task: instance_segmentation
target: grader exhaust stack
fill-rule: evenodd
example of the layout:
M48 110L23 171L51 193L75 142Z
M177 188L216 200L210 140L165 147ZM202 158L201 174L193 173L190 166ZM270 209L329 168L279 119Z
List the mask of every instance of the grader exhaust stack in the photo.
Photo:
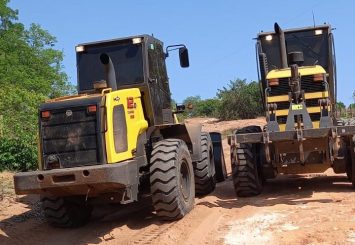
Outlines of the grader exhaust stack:
M283 69L288 67L287 57L286 48L285 35L283 31L279 25L277 24L279 23L275 23L274 26L275 33L277 34L279 39L280 45L280 54L281 64L281 68L283 68Z

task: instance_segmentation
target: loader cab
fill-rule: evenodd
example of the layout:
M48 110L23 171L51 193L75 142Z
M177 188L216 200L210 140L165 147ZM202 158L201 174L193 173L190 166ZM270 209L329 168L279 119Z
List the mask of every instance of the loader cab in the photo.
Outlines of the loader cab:
M88 93L95 93L96 84L116 90L131 88L139 88L142 95L143 108L145 116L149 125L156 125L169 123L173 123L171 104L170 91L165 61L166 56L163 47L163 43L154 37L147 35L141 35L132 37L82 44L76 46L77 61L78 91L79 94Z

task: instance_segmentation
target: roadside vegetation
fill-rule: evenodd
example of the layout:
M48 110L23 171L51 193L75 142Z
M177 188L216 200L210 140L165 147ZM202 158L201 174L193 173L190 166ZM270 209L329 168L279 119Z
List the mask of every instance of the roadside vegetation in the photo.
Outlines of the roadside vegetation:
M209 99L203 99L199 96L191 96L186 98L183 102L187 109L182 115L180 119L192 117L215 117L224 120L255 118L263 115L262 101L258 82L253 81L249 83L245 80L238 79L230 81L228 85L217 91L215 98Z
M18 11L8 7L9 0L0 0L0 111L0 171L5 170L27 170L35 168L37 161L37 126L38 106L47 99L67 94L72 93L73 89L67 80L67 76L62 69L63 52L55 49L56 38L37 24L31 24L28 29L18 21Z

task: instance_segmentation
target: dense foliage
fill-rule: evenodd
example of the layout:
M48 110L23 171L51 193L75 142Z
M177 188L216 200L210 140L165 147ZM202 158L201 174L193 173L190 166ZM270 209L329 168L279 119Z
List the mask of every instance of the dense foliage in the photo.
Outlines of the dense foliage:
M187 109L183 116L184 117L195 117L199 116L216 117L225 120L239 119L254 118L263 115L263 109L261 96L258 82L248 83L244 80L237 79L229 82L228 86L218 90L216 98L208 99L203 99L199 96L189 96L182 102L188 107L192 107L191 109Z
M185 113L184 114L185 117L189 117L208 116L217 116L218 110L219 100L217 99L207 99L203 100L200 96L188 96L183 102L184 105L186 105L187 109Z
M346 109L346 107L344 103L340 101L339 100L336 104L336 108L339 109Z
M220 100L220 104L219 108L218 113L219 118L223 120L236 119L241 119L254 118L258 116L263 115L263 104L261 96L259 84L255 81L248 83L244 80L238 79L234 81L230 81L229 85L218 91L217 96Z
M0 170L8 169L15 170L25 170L35 168L37 163L37 113L39 104L45 101L45 99L67 94L72 92L72 86L68 83L66 74L62 70L63 53L55 49L56 38L51 35L36 24L32 24L27 29L22 23L18 22L18 11L8 7L9 0L0 0L0 117Z

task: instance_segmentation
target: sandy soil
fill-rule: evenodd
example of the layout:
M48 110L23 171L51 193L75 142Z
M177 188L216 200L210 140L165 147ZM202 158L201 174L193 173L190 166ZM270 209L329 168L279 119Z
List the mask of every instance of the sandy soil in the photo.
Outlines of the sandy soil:
M268 181L261 196L250 198L236 198L230 178L226 181L218 184L215 191L206 197L196 198L194 210L180 221L167 223L159 221L149 207L142 208L135 205L97 207L90 223L84 227L76 229L59 229L51 227L45 223L40 208L37 196L17 196L13 193L11 180L12 173L0 173L0 244L161 244L202 244L206 245L219 244L355 244L355 195L354 191L344 175L336 175L329 171L323 174L319 174L296 176L281 176L274 180ZM204 124L204 129L208 131L225 131L244 125L245 121L231 122L217 122L211 119L196 119ZM265 122L261 119L255 119L255 124L261 125ZM228 151L226 151L226 160L229 168ZM225 150L229 148L224 144Z

